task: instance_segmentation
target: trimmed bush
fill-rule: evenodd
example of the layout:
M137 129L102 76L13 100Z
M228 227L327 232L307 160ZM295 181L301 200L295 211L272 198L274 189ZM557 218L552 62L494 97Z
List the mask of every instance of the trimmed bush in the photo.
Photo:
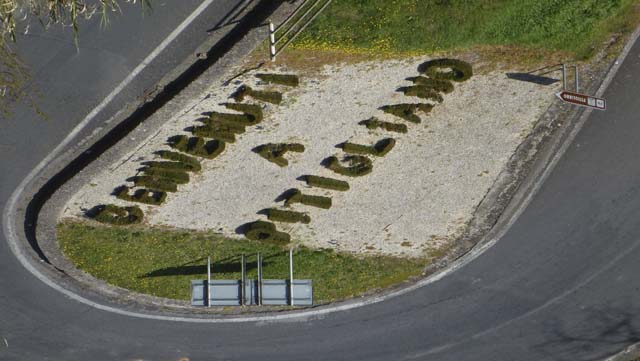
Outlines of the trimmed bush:
M327 189L339 191L346 191L350 188L348 183L344 181L335 179L311 175L302 176L309 186Z
M431 100L440 103L444 100L441 94L435 90L421 85L413 85L415 86L403 87L399 88L398 91L402 91L406 96L413 96L418 97L424 99Z
M170 179L158 177L144 176L137 176L133 179L135 186L167 192L177 192L177 183Z
M422 64L418 67L418 71L425 74L429 77L435 79L450 80L458 82L462 82L468 80L473 75L472 66L468 63L461 60L443 58L445 59L437 59L428 61ZM451 71L445 72L440 71L441 69L445 69L450 67Z
M308 215L300 212L281 210L273 208L267 209L267 216L269 220L278 222L295 223L301 223L306 224L310 223L311 219Z
M292 193L288 197L285 201L284 205L288 206L292 204L299 203L304 205L311 206L324 209L329 209L332 205L332 199L328 197L311 195L305 195L295 188Z
M266 74L263 73L259 74L254 74L257 78L266 83L278 84L287 86L296 87L299 85L299 79L297 75L289 74Z
M272 91L263 91L255 90L248 86L243 85L231 96L238 102L242 102L247 95L257 100L271 103L276 105L282 103L282 95L280 92Z
M170 137L168 142L171 147L185 153L199 157L211 159L215 158L223 152L225 148L225 141L214 140L206 142L200 137L192 137L190 138L184 135Z
M179 162L191 165L194 171L201 171L201 165L198 159L181 153L171 151L164 150L155 152L155 154L159 155L161 158L165 159Z
M384 106L379 109L386 113L394 115L408 121L416 124L421 123L421 119L414 113L421 111L427 115L432 109L434 105L426 104L397 104L395 105L390 105Z
M207 127L211 129L216 130L237 134L241 134L245 133L247 124L245 124L234 122L228 122L216 120L212 120L207 118L201 118L201 120L205 125L201 127ZM184 130L190 131L194 131L195 127L190 127Z
M288 244L291 239L290 235L284 232L279 232L274 224L269 222L261 221L256 221L246 225L245 237L251 240L258 241L266 243L279 244Z
M161 168L146 167L141 170L145 176L149 176L157 178L163 178L168 179L172 181L177 184L185 184L189 182L190 178L188 173L180 170L165 169Z
M340 145L344 152L352 154L367 154L376 156L380 157L386 155L395 145L395 140L392 138L385 138L372 145L364 145L346 142Z
M381 128L387 131L401 133L407 133L408 129L405 124L400 124L383 121L381 121L374 117L359 122L360 125L365 125L368 129L372 129Z
M256 117L250 114L245 113L241 114L231 113L207 112L203 114L208 116L209 121L216 122L237 124L247 126L251 126L260 123L262 119Z
M97 206L97 211L93 217L93 219L101 223L120 226L141 223L144 217L143 211L138 206L128 207L121 207L111 204Z
M224 141L230 143L234 143L236 139L234 133L223 130L217 129L214 127L207 125L203 126L193 127L190 129L194 136L206 138L210 138L219 140Z
M238 111L243 113L248 114L254 117L256 122L260 122L264 119L262 107L257 104L235 103L222 103L221 105L225 106L228 109Z
M300 153L305 151L304 145L296 143L268 143L254 148L253 151L258 154L262 157L269 161L274 163L281 167L286 167L288 164L288 160L283 157L287 152L298 152Z
M373 167L372 161L367 157L360 155L350 155L343 158L342 163L337 157L333 156L328 158L322 163L326 164L326 167L339 174L347 176L356 177L367 175L372 171ZM346 162L347 166L341 164Z
M133 194L129 194L130 187L122 186L117 188L114 192L115 196L119 199L132 202L137 202L152 205L161 205L166 199L167 193L162 191L146 189L146 188L135 190Z
M200 170L199 163L197 166L190 163L186 163L178 161L174 162L168 161L148 161L141 164L151 168L165 169L170 170L184 171L195 172Z
M438 92L441 92L446 94L450 93L455 89L451 81L443 79L434 79L421 76L411 77L406 79L417 85L421 85L434 90Z

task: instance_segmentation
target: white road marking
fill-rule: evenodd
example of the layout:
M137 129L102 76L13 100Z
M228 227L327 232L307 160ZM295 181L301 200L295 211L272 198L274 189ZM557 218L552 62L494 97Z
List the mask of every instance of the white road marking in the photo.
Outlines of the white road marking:
M532 191L511 218L509 224L490 241L477 248L472 249L468 254L457 260L445 269L408 287L386 294L372 297L362 300L345 302L339 305L315 310L288 313L279 315L226 318L195 318L172 316L161 316L123 310L92 301L72 292L51 281L32 265L26 258L19 245L11 215L27 183L31 181L72 139L88 122L87 118L72 131L54 151L32 170L13 193L3 212L3 231L12 251L16 257L26 269L48 286L79 302L103 311L131 317L164 321L199 323L225 323L303 321L320 318L324 315L336 312L354 309L388 300L413 291L435 282L465 266L495 244L511 226L549 175L568 146L576 135L588 116L588 112L584 113L579 124L544 171L543 176L535 185ZM633 45L640 35L639 26L622 52L617 63L611 68L607 77L596 94L601 95L611 82ZM198 11L202 11L214 0L206 0L189 18L196 17Z
M3 338L4 342L6 347L8 348L9 346L8 342L6 338Z

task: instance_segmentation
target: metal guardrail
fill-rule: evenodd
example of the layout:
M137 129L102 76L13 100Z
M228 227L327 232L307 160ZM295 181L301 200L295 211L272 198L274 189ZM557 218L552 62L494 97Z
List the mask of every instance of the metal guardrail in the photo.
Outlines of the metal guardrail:
M270 56L272 61L276 60L277 55L281 53L285 48L293 42L302 31L306 29L311 22L323 11L328 7L332 0L306 0L282 23L276 28L273 23L269 23Z

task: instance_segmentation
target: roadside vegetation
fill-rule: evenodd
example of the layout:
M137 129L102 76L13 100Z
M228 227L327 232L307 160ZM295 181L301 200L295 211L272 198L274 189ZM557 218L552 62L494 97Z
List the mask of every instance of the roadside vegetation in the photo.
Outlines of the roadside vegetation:
M64 222L58 225L58 240L63 251L80 269L111 284L138 292L166 298L188 300L190 296L189 284L191 279L206 279L206 257L211 256L213 264L213 279L240 279L240 254L247 255L248 278L257 278L256 253L263 252L263 277L271 279L288 279L288 248L277 245L243 239L229 240L212 233L157 228L151 229L140 226L116 227L89 224L81 222ZM299 279L312 279L314 286L314 302L319 303L356 296L368 291L399 283L411 277L420 275L427 262L423 259L404 259L392 257L357 257L353 255L337 253L330 250L313 250L301 247L294 253L294 278Z
M558 51L571 53L578 58L587 58L601 47L601 43L614 33L626 33L632 31L640 18L639 3L634 0L480 0L473 1L461 0L367 0L335 0L293 44L296 49L359 51L419 53L457 50L479 45L498 45L539 48L549 51Z

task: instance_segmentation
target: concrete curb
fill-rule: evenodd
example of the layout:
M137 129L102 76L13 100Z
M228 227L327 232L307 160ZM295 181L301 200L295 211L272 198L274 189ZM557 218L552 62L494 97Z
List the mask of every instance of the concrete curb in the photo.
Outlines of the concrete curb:
M494 244L511 226L528 204L587 119L589 111L575 112L577 121L568 122L539 157L524 183L517 190L488 232L479 242L466 241L448 260L454 259L445 269L443 264L430 269L431 275L406 287L388 290L383 294L356 300L352 300L306 310L260 316L210 318L218 315L198 319L193 313L189 316L179 315L177 308L184 308L183 304L173 304L164 299L156 298L146 299L152 303L146 305L137 302L139 295L129 292L119 292L117 288L111 287L95 291L84 287L58 268L49 267L41 264L41 260L28 250L28 241L22 237L17 237L16 226L28 210L26 199L22 194L28 185L35 194L38 190L38 184L46 183L51 173L71 158L86 151L86 140L66 153L47 167L48 172L36 172L24 181L12 196L3 213L4 231L13 252L23 265L38 278L51 287L77 301L98 309L132 317L170 321L209 323L236 322L271 322L293 320L302 321L335 312L347 310L380 302L408 293L439 280L470 262ZM38 231L37 238L53 240L50 236L55 232L55 221L60 210L58 202L66 197L63 192L54 197L52 202L48 202L46 217L39 222L44 229ZM640 34L640 27L633 35L616 63L610 68L596 95L601 95L609 84L629 50ZM169 113L181 108L176 106L161 109L158 113ZM84 169L80 176L74 178L76 182L89 174L91 169ZM105 160L99 160L93 167L99 167ZM96 280L90 277L88 284L95 284ZM133 144L119 145L119 149ZM64 262L64 257L54 260ZM67 191L71 184L66 184ZM156 120L162 117L154 116Z

